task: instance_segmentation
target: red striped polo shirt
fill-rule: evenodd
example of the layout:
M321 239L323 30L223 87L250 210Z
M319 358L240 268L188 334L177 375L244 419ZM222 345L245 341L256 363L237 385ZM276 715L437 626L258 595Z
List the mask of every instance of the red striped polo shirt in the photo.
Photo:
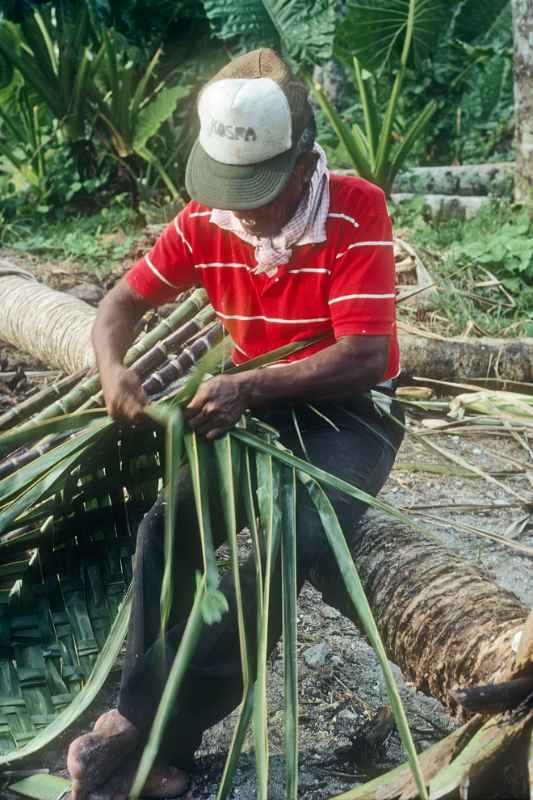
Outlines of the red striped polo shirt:
M278 268L274 276L253 273L255 248L231 232L220 228L210 221L211 209L196 202L189 203L165 230L149 253L127 272L128 283L141 297L154 306L171 301L181 290L194 285L203 285L218 316L235 343L234 362L239 363L289 343L320 335L322 339L286 359L297 360L332 344L341 337L349 335L388 335L390 339L389 359L385 380L399 373L399 356L395 318L395 268L391 226L383 191L363 179L332 174L330 178L330 206L326 226L327 237L325 242L294 246L290 261Z

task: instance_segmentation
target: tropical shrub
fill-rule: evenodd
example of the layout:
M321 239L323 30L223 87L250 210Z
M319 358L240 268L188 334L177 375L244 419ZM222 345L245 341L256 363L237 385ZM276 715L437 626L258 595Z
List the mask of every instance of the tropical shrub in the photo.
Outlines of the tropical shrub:
M350 0L344 21L338 25L335 52L345 67L348 80L340 106L332 107L322 87L317 88L330 125L335 112L340 112L340 121L335 118L336 142L341 143L336 152L330 134L322 132L322 136L338 165L353 166L370 176L376 145L376 126L380 134L393 98L391 87L396 86L401 74L401 91L396 99L389 154L399 151L403 163L467 161L481 161L493 157L510 144L513 110L511 13L509 0L495 0L481 5L473 0L456 0L452 3L437 1L410 4L405 0L369 4ZM412 51L402 67L400 44L409 33L409 8L412 8ZM387 175L380 175L376 180L386 186Z
M352 74L362 108L364 121L362 129L356 122L349 128L319 85L310 83L321 106L353 166L361 176L376 183L389 194L396 175L437 109L437 102L432 98L410 122L402 137L397 141L398 106L409 65L413 61L420 61L435 43L444 9L440 0L404 0L382 1L370 6L357 0L349 0L346 15L337 32L336 51ZM393 79L387 104L382 114L377 101L377 84L386 70Z

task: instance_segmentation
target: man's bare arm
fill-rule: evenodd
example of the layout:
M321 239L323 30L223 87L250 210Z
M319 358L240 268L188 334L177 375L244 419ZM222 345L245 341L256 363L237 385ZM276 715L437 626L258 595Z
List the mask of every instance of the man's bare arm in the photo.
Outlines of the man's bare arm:
M141 420L147 399L137 375L123 366L123 359L135 337L137 324L143 315L150 307L144 300L137 295L123 277L104 298L99 307L92 331L92 339L107 409L110 415L117 420L134 422Z
M355 394L363 392L380 382L384 376L388 360L389 336L345 336L334 344L300 361L274 368L253 370L235 375L225 375L214 378L201 385L187 410L190 426L212 438L220 435L237 421L246 408L260 409L289 401L330 401L351 399Z

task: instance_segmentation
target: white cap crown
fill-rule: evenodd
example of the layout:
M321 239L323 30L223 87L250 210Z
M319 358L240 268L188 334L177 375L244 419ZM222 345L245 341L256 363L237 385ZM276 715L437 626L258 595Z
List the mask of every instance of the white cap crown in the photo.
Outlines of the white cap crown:
M231 165L247 165L263 162L289 150L292 145L292 131L291 114L287 98L280 86L270 78L250 79L223 79L209 84L201 93L198 106L201 127L199 138L200 144L209 156L219 162Z

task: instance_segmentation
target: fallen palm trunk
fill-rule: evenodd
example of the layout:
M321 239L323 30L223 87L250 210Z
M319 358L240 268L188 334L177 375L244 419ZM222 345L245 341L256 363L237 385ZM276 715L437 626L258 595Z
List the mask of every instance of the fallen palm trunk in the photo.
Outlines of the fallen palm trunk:
M391 197L394 203L402 204L411 202L415 199L422 199L423 203L423 211L428 213L433 217L443 218L456 217L470 219L476 215L482 208L490 203L490 197L486 195L477 196L438 194L417 194L409 192L394 192Z
M96 311L86 303L65 293L55 291L24 275L12 273L18 271L4 260L0 264L0 335L3 340L23 351L31 354L41 362L68 373L73 373L93 365L94 359L91 343L91 328Z
M533 379L533 338L516 338L502 339L486 337L476 339L458 338L448 338L404 332L400 323L400 344L402 368L402 381L408 382L413 376L420 375L439 380L464 383L479 378L494 378L502 380L531 383Z
M92 347L90 343L90 331L95 315L94 309L78 300L29 279L12 274L4 275L0 271L0 290L3 294L0 309L0 337L52 366L58 366L67 373L75 372L92 363ZM533 382L533 338L498 339L489 337L476 339L442 337L414 333L400 322L400 347L402 355L402 380L409 381L413 375L423 375L429 378L460 382L482 378L493 378L521 382ZM132 348L125 363L139 362L139 368L143 375L156 368L171 350L172 333L166 347L160 343L164 327L171 324L172 317L164 321ZM88 401L100 389L98 376L94 375L73 389L63 411L61 401L44 412L43 417L72 411ZM197 290L180 306L183 325L194 316L204 324L213 318L204 290ZM181 334L176 332L176 344L182 344ZM9 289L9 295L4 301L4 292ZM154 351L149 355L148 342Z
M513 187L515 163L502 163L461 165L457 166L419 167L401 173L395 178L394 191L399 192L408 192L417 194L460 195L472 196L477 195L488 195L511 196Z
M410 530L370 511L359 528L348 537L348 542L390 657L417 688L438 699L453 712L461 713L454 692L459 687L467 687L502 680L512 661L512 641L522 630L529 611L514 594L500 587L491 575L439 543L421 537ZM353 618L350 604L340 589L340 583L329 570L321 569L312 582L323 594L325 599Z
M511 716L500 715L483 727L479 716L422 755L421 764L432 798L487 800L508 798L529 800L529 790L523 778L527 775L527 750L533 719L529 698L533 689L533 617L515 595L499 586L490 575L440 544L423 538L371 510L361 526L348 537L348 543L390 659L400 667L404 676L420 690L438 699L454 713L464 717L467 710L457 705L459 700L475 696L476 689L470 693L456 689L484 684L504 684L492 689L492 700L500 703L484 710L493 713L504 708L516 709ZM403 767L341 796L343 800L413 800L419 796L407 768ZM331 564L312 575L312 582L328 601L357 623L353 608L338 579L335 566Z

